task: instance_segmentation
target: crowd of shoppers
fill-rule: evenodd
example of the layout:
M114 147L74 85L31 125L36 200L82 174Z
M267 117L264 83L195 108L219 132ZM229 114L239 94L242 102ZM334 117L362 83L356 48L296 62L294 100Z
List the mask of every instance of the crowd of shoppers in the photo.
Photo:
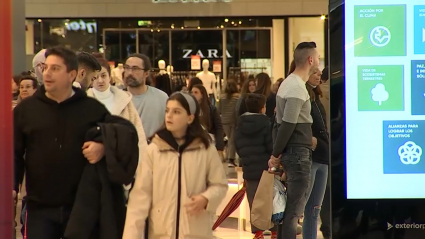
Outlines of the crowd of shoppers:
M226 162L232 167L242 167L248 201L251 208L263 171L274 167L283 168L282 178L287 186L288 199L283 224L270 229L272 239L294 239L299 232L299 221L303 218L303 238L313 239L317 237L317 225L327 185L329 157L328 123L326 119L327 81L326 71L319 71L319 56L314 43L305 41L296 47L290 72L286 79L279 79L274 84L265 72L245 81L240 92L237 82L231 79L227 81L217 106L213 105L201 80L195 77L185 86L168 97L166 93L150 85L151 60L143 54L131 54L124 63L123 81L124 90L114 86L111 77L111 68L102 53L74 52L61 46L43 50L33 58L33 74L23 73L12 78L12 90L14 114L15 193L26 194L22 218L23 227L22 232L26 237L47 239L114 238L212 238L212 219L228 188L226 173L221 164ZM255 239L263 239L265 232L252 225L251 229ZM330 238L329 226L321 225L326 239Z

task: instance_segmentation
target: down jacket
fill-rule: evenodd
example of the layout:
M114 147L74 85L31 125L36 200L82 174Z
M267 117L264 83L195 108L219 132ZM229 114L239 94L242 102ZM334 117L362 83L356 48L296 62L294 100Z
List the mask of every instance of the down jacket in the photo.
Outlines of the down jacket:
M95 164L87 163L80 181L75 201L65 233L65 239L120 239L123 231L126 211L126 200L123 185L128 185L133 182L139 159L138 136L137 132L132 123L118 116L108 116L103 123L99 123L98 127L90 130L87 134L87 141L103 142L105 153L104 158Z

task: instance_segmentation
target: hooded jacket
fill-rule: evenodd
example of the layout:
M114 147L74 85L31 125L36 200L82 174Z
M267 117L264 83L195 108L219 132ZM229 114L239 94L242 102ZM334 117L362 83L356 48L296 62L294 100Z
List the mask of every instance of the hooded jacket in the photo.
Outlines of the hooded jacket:
M235 145L237 153L241 158L244 180L260 180L262 174L264 170L268 170L268 161L272 152L273 148L270 119L264 114L245 113L239 117L235 137Z
M211 144L207 149L199 138L187 138L185 144L178 146L174 138L170 132L165 129L154 136L144 155L140 166L138 167L135 184L130 194L123 238L128 239L141 239L145 229L148 230L148 239L213 239L212 226L212 217L226 194L228 187L227 179L219 156L215 147ZM191 200L190 196L201 195L208 199L207 207L198 216L188 216L185 205ZM145 220L148 219L149 228L145 228Z
M135 128L132 123L120 117L114 116L110 116L106 118L104 123L99 123L99 126L88 131L87 138L88 141L93 141L102 142L105 148L105 155L103 159L94 165L87 163L82 176L78 189L75 202L69 219L65 233L65 239L121 239L124 226L126 209L126 199L122 185L132 184L139 160L138 136Z
M18 191L18 185L22 182L24 171L26 175L27 203L28 207L36 206L43 207L49 207L72 206L81 176L87 161L82 152L82 148L87 131L95 126L100 122L103 122L106 116L110 115L106 108L95 99L87 97L86 92L73 87L74 94L66 100L59 103L47 97L44 85L33 96L26 99L16 106L14 110L14 144L15 166L15 182L14 189Z

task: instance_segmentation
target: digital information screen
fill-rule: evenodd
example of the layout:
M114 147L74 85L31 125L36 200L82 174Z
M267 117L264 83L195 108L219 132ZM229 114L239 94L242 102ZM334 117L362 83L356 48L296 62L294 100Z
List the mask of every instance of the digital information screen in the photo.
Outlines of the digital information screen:
M346 131L347 199L404 199L425 198L425 31L425 0L345 0L345 51Z

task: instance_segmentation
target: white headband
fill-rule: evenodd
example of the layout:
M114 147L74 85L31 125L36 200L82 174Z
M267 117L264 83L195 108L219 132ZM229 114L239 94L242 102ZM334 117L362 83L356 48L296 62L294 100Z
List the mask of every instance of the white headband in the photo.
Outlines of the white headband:
M196 107L197 103L196 102L191 95L186 93L180 92L176 92L173 94L171 95L179 94L183 96L186 100L189 106L190 113L191 115L195 115L196 113Z

